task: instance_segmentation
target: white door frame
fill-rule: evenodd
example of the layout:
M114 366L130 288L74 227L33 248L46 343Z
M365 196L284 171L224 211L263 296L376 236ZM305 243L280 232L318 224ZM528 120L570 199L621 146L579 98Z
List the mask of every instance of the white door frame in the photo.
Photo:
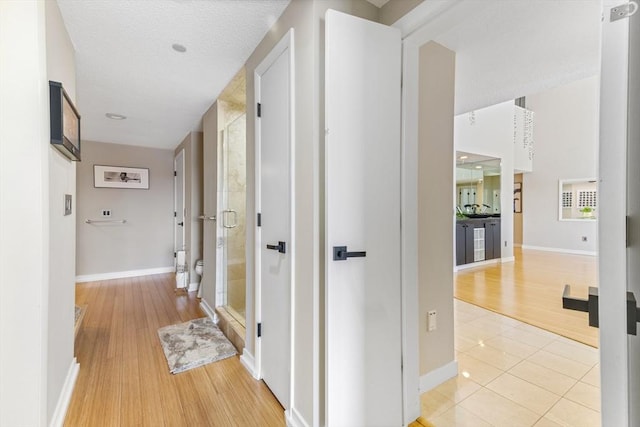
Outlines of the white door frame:
M288 245L287 251L290 258L290 305L289 309L290 327L290 365L289 408L285 408L287 411L294 407L295 396L294 391L294 362L295 288L295 161L295 114L294 31L292 27L282 38L256 68L254 72L255 92L255 101L260 104L261 96L261 77L280 56L288 49L289 55L289 80L290 108L289 114L290 126L289 132L290 150L289 156L290 192L290 228L291 241ZM261 228L256 226L254 250L255 294L255 319L256 325L262 321L262 308L261 259ZM261 212L261 184L260 180L261 172L260 166L261 152L261 122L256 113L255 123L255 212ZM255 365L254 377L262 379L261 341L257 336L257 328L253 327L254 332L255 352L254 357Z
M629 30L627 25L612 26L605 22L603 30L603 53L602 57L600 139L607 142L606 150L600 149L600 196L602 204L608 206L608 212L602 211L599 216L600 282L607 285L600 288L600 348L607 347L609 351L601 354L602 425L629 426L628 349L626 330L619 327L626 322L626 248L626 200L622 189L626 188L626 154L628 78L628 44ZM417 136L418 104L417 98L418 66L418 47L431 40L443 30L459 22L462 16L472 15L481 2L466 0L434 0L421 4L393 25L402 30L404 43L403 50L403 194L402 210L403 226L403 295L405 395L412 396L406 391L415 389L417 380L413 373L418 371L418 308L413 298L417 293L417 198ZM405 401L405 414L420 414L419 401ZM617 0L604 0L604 20L609 21L609 9L626 2ZM606 229L606 239L602 231Z
M598 217L599 269L599 304L601 388L602 411L602 426L629 426L634 420L629 420L629 409L631 404L629 390L629 340L626 331L627 251L626 245L627 187L627 165L629 61L629 18L610 23L610 9L626 2L605 0L602 31L602 57L600 99L600 117L599 184L600 204L608 208L601 210Z
M177 214L179 208L177 205L177 196L178 192L177 179L178 162L181 162L182 178L182 210L183 224L185 219L185 210L186 206L185 193L185 151L183 147L174 157L174 212ZM185 248L177 248L177 236L178 230L177 219L175 216L173 221L174 229L174 251L185 250ZM184 224L182 227L182 241L184 247L185 239L185 228ZM174 258L174 262L177 262L177 258Z

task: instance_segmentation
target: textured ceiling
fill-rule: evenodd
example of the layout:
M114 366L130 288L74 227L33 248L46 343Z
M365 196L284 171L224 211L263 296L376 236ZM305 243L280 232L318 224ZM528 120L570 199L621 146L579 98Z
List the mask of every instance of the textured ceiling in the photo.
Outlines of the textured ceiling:
M456 52L456 114L466 112L542 91L597 74L600 66L600 46L601 2L597 0L484 0L475 4L472 9L460 9L457 16L458 24L450 27L434 40Z
M188 132L199 128L202 115L241 68L254 49L288 4L290 0L173 0L133 1L111 0L57 0L76 51L77 83L77 101L82 117L82 137L87 140L164 148L174 148ZM114 113L127 116L126 120L116 121L106 118L104 113ZM185 53L178 53L171 48L175 42L188 48Z

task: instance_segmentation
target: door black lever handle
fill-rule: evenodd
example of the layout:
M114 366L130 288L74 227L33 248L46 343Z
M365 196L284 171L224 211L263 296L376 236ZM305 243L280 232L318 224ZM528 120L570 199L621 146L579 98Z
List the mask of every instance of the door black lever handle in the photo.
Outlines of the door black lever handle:
M184 222L178 222L177 225L180 226L184 226Z
M271 245L267 244L266 247L268 249L272 250L276 250L280 253L285 254L286 252L286 243L282 241L280 241L279 240L278 245Z
M337 246L333 248L333 261L339 261L346 260L351 257L366 257L366 251L352 252L348 252L346 246Z
M566 309L585 312L589 313L589 326L595 327L599 327L598 302L598 288L593 287L589 287L589 294L588 299L570 298L570 285L566 284L564 288L562 299L563 309Z

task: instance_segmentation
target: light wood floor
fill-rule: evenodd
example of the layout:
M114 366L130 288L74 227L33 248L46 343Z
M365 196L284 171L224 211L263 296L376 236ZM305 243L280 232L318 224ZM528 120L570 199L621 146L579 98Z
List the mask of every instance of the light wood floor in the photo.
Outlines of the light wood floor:
M283 409L263 382L254 380L240 363L238 356L175 375L170 374L157 335L157 328L204 316L195 297L173 292L173 274L78 284L76 290L76 303L87 307L85 317L76 340L76 356L80 365L80 371L65 422L67 427L124 426L165 426L169 427L194 426L285 426Z
M459 299L539 327L594 347L598 347L598 328L588 327L588 314L562 309L562 293L565 284L571 284L572 296L587 299L589 286L597 286L597 257L528 250L515 248L515 262L461 270L455 274L454 296Z

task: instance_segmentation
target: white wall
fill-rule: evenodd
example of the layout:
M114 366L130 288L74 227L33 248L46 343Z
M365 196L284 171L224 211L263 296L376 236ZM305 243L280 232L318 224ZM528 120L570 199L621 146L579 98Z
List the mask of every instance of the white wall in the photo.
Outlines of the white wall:
M65 381L74 382L77 371L74 356L74 320L76 256L76 213L77 209L76 186L76 162L72 162L56 150L50 147L49 152L49 217L50 229L49 252L50 267L49 274L48 346L47 385L48 394L47 403L47 418L52 419L57 405L65 405L57 401L65 385ZM47 79L61 82L65 90L74 102L76 98L75 53L56 2L46 1ZM73 202L71 215L64 216L64 194L71 194ZM75 105L82 111L81 106Z
M595 76L543 92L527 96L527 108L535 112L535 134L536 146L533 172L523 175L523 192L526 202L523 206L523 247L538 247L566 251L584 251L588 253L596 253L597 221L558 221L558 180L563 179L581 179L597 177L598 145L598 92L599 78ZM587 236L587 242L582 242L582 236Z
M513 212L510 208L512 204L514 165L514 118L515 106L513 100L488 107L468 113L461 114L455 117L455 127L454 138L455 150L500 158L502 163L501 180L501 258L506 260L513 258ZM534 168L538 166L534 163Z
M47 375L49 264L49 170L48 89L46 62L45 2L25 1L1 1L0 6L0 115L0 426L42 426L48 424L47 409Z

